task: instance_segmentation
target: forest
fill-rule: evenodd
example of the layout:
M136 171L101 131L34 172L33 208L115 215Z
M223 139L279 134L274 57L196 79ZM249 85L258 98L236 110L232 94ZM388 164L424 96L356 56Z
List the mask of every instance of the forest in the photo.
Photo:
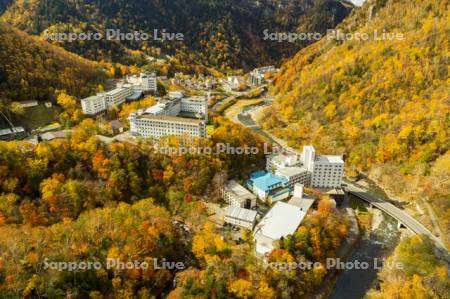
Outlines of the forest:
M445 242L450 243L448 232L450 228L450 141L449 136L450 128L449 63L448 57L449 37L449 10L448 1L370 1L346 19L337 28L345 33L366 33L373 35L373 31L403 34L403 39L379 41L373 39L340 41L326 38L301 51L283 66L276 78L271 91L276 98L274 106L268 109L262 125L287 141L291 147L301 149L302 145L312 143L321 151L345 155L350 177L360 173L366 175L383 187L391 197L402 199L407 208L432 230L436 230ZM441 233L427 216L417 212L416 204L427 211L429 206L437 218Z
M127 42L120 43L100 41L96 42L85 42L59 43L65 48L91 60L117 62L125 64L142 63L141 55L130 55L129 49L157 58L162 58L166 55L174 56L185 64L201 64L223 70L239 67L249 67L277 62L293 54L306 44L286 44L270 43L262 40L262 30L267 27L271 32L281 31L312 30L322 32L335 27L351 10L353 6L349 2L332 0L258 1L218 0L172 1L116 1L112 4L104 1L89 1L79 0L75 1L45 0L21 1L17 0L12 2L1 18L12 25L33 35L41 35L45 32L83 32L90 31L104 33L105 29L119 29L124 32L143 31L151 34L154 29L167 29L168 32L185 34L184 42Z
M68 52L61 48L50 44L36 37L32 37L0 21L0 103L7 103L13 100L17 101L34 100L50 100L55 99L55 90L62 89L75 96L86 96L96 89L99 84L103 84L106 79L106 73L98 63L87 60L75 54Z
M170 298L192 297L201 298L284 298L307 293L322 283L326 270L320 267L306 271L285 272L274 269L268 271L253 254L251 233L247 234L246 242L239 245L222 238L212 222L207 221L206 202L217 202L219 198L218 189L230 174L236 177L264 165L262 141L251 132L216 115L212 121L216 130L203 146L211 146L217 143L229 143L233 146L257 146L260 154L253 155L208 155L186 154L163 155L145 142L135 145L117 142L107 145L97 140L98 127L91 119L84 119L68 139L40 143L36 146L22 142L0 142L0 297L5 298L64 298L72 296L95 298L148 298L165 294ZM347 221L325 196L319 203L317 213L309 215L296 234L282 242L279 249L271 253L270 260L276 262L308 260L322 263L326 257L332 256L349 229ZM151 261L156 258L185 263L186 269L178 272L165 269L87 269L70 272L43 267L48 263L69 261L92 262L113 259L123 261ZM177 140L169 139L171 146L177 146Z

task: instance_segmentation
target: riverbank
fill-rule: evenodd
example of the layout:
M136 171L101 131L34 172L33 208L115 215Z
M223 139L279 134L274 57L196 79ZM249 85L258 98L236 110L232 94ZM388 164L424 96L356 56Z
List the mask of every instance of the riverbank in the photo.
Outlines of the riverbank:
M356 215L354 210L350 208L345 208L345 212L346 216L349 220L349 233L337 250L336 253L336 258L344 262L348 260L351 256L358 245L362 237L362 232L358 223ZM321 286L313 293L306 296L306 298L313 299L325 299L332 293L337 279L341 271L336 269L332 269L327 273Z
M401 208L414 218L416 219L438 238L439 238L442 243L448 246L450 241L446 239L446 234L443 233L439 225L433 210L423 199L419 198L413 202L402 197L385 187L382 181L378 180L369 173L361 172L362 177L358 181L358 185L362 182L372 190L375 186L378 190L377 195L379 195L396 206ZM425 206L424 208L421 203Z

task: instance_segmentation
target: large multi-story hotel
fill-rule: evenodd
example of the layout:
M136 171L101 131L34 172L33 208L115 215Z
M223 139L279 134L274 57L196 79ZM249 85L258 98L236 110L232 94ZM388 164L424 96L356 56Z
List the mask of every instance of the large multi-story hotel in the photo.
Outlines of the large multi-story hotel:
M141 91L145 93L148 92L156 93L157 91L157 78L156 73L141 73L139 76L135 75L126 77L126 82L132 85L133 90L137 91Z
M126 83L122 81L117 83L117 87L109 92L97 93L98 94L81 100L82 109L84 114L89 115L94 115L105 111L109 108L123 104L127 99L130 100L141 98L143 93L150 92L156 93L157 89L157 84L156 73L147 74L141 73L140 76L127 76L125 80Z
M104 97L103 97L99 95L95 95L81 100L81 104L83 113L87 115L94 115L104 111L107 109L106 101L105 101Z
M129 118L130 122L130 132L135 135L146 138L160 139L161 137L173 135L186 135L190 137L206 137L206 125L205 120L185 118L163 115L155 115L147 114L139 115L136 113L132 113Z
M129 118L130 122L130 132L137 136L148 138L160 139L161 137L173 135L186 135L192 137L206 137L206 131L207 115L208 111L207 106L207 99L204 97L193 97L195 98L177 96L175 97L169 97L169 100L161 101L155 105L145 110L140 110L136 113L132 113ZM187 112L191 117L184 117Z
M341 156L317 155L313 146L305 146L302 154L294 153L283 153L272 155L267 158L266 165L267 171L275 173L277 176L285 178L291 188L297 183L315 188L340 188L342 184L342 179L344 172L345 163Z

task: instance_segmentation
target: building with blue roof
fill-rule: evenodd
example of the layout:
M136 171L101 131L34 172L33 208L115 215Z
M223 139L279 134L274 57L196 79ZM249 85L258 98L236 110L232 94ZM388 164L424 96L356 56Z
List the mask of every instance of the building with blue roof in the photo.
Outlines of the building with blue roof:
M290 194L289 182L286 178L278 176L274 174L263 171L258 171L250 174L250 179L246 182L246 186L256 195L262 200L272 202L273 202L288 198Z

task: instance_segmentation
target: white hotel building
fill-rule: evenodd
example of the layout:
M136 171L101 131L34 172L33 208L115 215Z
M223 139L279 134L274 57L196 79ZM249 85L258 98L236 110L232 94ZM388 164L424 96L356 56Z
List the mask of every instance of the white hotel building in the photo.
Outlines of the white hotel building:
M97 95L86 98L81 100L81 104L82 108L84 114L89 115L94 115L107 110L108 108L121 105L125 102L127 97L132 96L133 92L131 88L124 87L120 87L110 91L102 93L97 93Z
M81 100L81 104L83 113L87 115L94 115L104 111L107 109L107 105L105 100L104 97L103 97L99 95L95 95Z
M144 93L149 92L156 93L157 91L157 78L156 73L141 73L139 76L135 75L126 77L126 82L132 85L134 90L137 91L143 91Z
M206 137L206 125L205 120L184 118L164 115L152 115L148 114L140 115L133 113L129 117L130 123L130 132L141 137L148 138L160 139L161 137L173 135L187 135L190 137Z
M121 82L117 83L117 87L109 92L97 93L98 94L81 100L82 109L84 114L89 115L95 115L115 106L119 106L135 93L139 96L146 92L152 92L156 93L157 89L157 81L155 73L147 74L141 73L140 76L127 76L125 81L128 83Z
M170 100L160 102L149 108L144 111L140 110L136 113L132 113L129 118L130 122L130 132L137 136L148 138L160 139L161 137L173 135L186 135L192 137L206 137L207 112L208 113L206 97L184 98L177 97ZM189 118L180 116L183 112L190 113L201 114L201 118Z
M315 150L313 146L304 146L303 152L302 154L292 153L282 153L269 156L266 163L266 170L275 174L288 180L288 184L292 189L297 184L301 184L305 186L316 188L340 188L342 184L342 179L344 172L345 163L341 156L320 155L316 155Z

